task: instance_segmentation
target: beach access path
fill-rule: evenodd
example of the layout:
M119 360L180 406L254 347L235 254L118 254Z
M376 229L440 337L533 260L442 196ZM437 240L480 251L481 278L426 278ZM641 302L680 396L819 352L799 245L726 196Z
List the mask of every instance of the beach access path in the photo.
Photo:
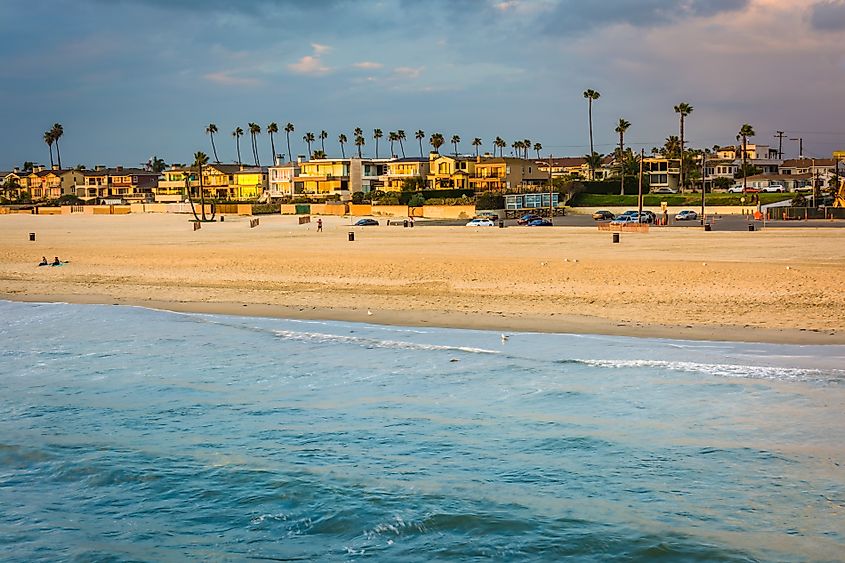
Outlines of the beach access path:
M318 234L314 223L299 225L296 216L261 216L259 226L250 229L248 217L227 217L225 222L207 223L194 232L188 216L162 214L99 216L81 215L9 215L0 217L0 299L136 305L180 311L518 331L593 333L650 337L802 343L845 344L845 229L768 229L752 232L710 232L689 228L652 228L648 234L622 233L620 244L611 243L611 234L588 227L531 228L527 227L489 228L402 226L351 227L349 218L323 217L324 232ZM71 261L63 268L36 267L42 255Z

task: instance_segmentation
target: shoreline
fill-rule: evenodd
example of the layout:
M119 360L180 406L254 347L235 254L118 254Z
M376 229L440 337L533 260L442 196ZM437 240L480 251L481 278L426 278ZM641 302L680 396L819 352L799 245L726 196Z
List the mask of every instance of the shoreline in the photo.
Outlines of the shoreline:
M145 300L103 295L21 294L0 293L0 300L27 303L64 303L80 305L106 305L135 307L170 312L301 320L352 322L391 326L426 327L507 332L618 336L635 338L803 345L845 345L845 333L813 329L742 327L723 325L673 325L646 323L625 323L603 318L584 315L522 316L493 316L484 314L453 311L424 311L378 310L369 315L367 309L353 309L337 307L303 307L258 303Z

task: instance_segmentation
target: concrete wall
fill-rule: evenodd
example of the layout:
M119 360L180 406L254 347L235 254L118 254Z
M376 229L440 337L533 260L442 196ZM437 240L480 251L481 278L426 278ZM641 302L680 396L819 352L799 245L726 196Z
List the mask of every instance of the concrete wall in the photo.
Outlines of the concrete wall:
M707 215L739 215L752 213L756 210L756 206L708 206L704 208ZM600 209L609 211L615 214L620 214L628 210L636 210L638 206L617 207L567 207L565 212L575 215L592 215L593 212ZM687 206L667 206L668 214L673 217L681 210L691 210L699 212L701 206L693 205ZM663 212L660 206L643 206L643 210L649 210L660 216Z
M373 215L373 206L369 204L349 204L349 214L353 216L369 216Z
M347 208L345 204L311 204L311 215L325 215L342 216L347 214Z
M437 206L427 205L420 208L411 208L414 217L421 217L436 219L470 219L475 216L475 205L447 206ZM423 215L417 214L420 209Z
M38 207L37 210L37 214L42 215L58 215L62 212L60 207Z
M407 206L397 205L373 205L371 212L373 216L398 217L405 217L409 216L409 209Z

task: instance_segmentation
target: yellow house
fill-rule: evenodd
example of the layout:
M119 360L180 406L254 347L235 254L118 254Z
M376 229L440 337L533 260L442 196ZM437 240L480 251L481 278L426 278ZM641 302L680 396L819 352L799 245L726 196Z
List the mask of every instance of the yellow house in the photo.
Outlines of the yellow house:
M467 157L442 155L432 152L429 157L429 172L426 179L428 189L470 189L469 179L475 174L475 157Z
M510 157L485 157L477 159L475 166L475 174L469 179L470 185L476 192L491 191L498 191L514 189L525 189L548 185L548 168L543 172L538 163L532 160Z
M75 170L61 170L57 167L47 170L42 167L37 167L27 175L21 174L19 182L22 188L28 191L32 200L36 201L56 199L66 194L73 194L75 190L75 184L82 180L82 172Z
M299 174L294 179L294 194L315 195L325 195L349 189L350 171L350 165L351 159L323 159L301 162Z
M205 197L216 199L235 201L257 200L268 186L268 174L266 168L247 167L235 164L210 164L203 167L202 185ZM197 195L200 183L197 177L197 167L175 167L162 172L163 179L154 190L155 202L178 202L187 197L186 188L186 175L189 179L189 184L193 194Z
M384 191L401 191L404 187L407 180L414 178L425 179L429 174L429 160L424 158L408 157L410 158L395 159L387 163L387 172L384 178L383 187Z

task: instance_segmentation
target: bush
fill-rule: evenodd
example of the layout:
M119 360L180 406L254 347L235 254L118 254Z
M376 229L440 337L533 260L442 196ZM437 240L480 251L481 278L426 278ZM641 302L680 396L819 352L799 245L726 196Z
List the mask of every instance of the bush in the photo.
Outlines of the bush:
M364 193L362 192L354 192L351 198L351 202L356 205L361 204L364 202Z
M408 200L408 206L413 207L420 207L424 205L426 201L422 194L415 194Z
M505 204L503 195L492 192L483 192L485 193L478 194L476 198L476 207L480 209L486 209L490 210L495 209L504 209Z
M252 204L252 215L271 214L278 214L280 211L280 204Z

